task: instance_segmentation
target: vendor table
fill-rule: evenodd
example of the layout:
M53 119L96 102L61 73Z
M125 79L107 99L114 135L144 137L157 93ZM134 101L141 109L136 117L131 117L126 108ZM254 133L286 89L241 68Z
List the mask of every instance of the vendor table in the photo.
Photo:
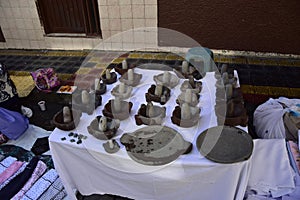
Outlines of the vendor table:
M183 80L172 90L172 94L170 99L166 105L167 111L164 125L168 126L176 130L182 135L184 139L193 143L193 149L191 153L181 156L171 163L161 166L151 166L139 164L131 159L128 155L123 144L117 153L111 154L106 153L102 145L105 141L99 140L88 133L87 127L94 118L98 115L102 115L103 108L107 101L112 98L110 91L118 82L113 85L108 86L108 91L103 97L102 105L97 108L91 116L83 113L78 127L72 131L89 137L80 144L74 142L70 142L69 131L63 131L56 128L52 133L50 137L50 147L56 170L57 170L71 199L76 199L75 192L77 189L82 195L99 194L113 194L136 199L202 199L221 200L243 199L245 193L250 171L250 160L231 164L222 164L213 162L207 159L198 152L196 145L196 140L199 134L208 128L218 125L214 111L215 97L215 81L214 72L210 72L201 80L204 84L201 93L199 106L201 109L199 124L191 128L181 128L171 122L171 116L175 105L175 101L180 92L180 86ZM129 118L122 121L115 139L120 144L119 139L123 133L130 133L144 126L136 126L134 116L142 103L146 103L144 93L154 82L152 78L155 74L161 73L161 71L140 69L135 69L135 73L144 74L141 83L138 87L133 89L133 96L129 99L134 105ZM61 140L64 136L67 140Z

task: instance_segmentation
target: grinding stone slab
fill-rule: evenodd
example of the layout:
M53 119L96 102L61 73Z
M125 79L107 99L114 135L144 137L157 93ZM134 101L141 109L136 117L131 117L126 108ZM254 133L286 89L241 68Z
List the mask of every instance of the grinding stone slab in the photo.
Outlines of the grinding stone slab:
M180 155L185 154L190 152L192 148L192 144L184 140L182 136L175 130L169 127L156 125L154 126L150 126L139 129L132 133L124 133L120 140L123 145L125 145L128 155L135 161L141 164L153 166L164 165L169 163L177 159Z
M251 136L246 132L241 129L235 127L225 126L217 126L208 129L201 133L198 137L196 142L197 148L202 155L206 157L206 158L215 162L222 163L233 163L242 161L246 160L251 156L253 149L253 142Z

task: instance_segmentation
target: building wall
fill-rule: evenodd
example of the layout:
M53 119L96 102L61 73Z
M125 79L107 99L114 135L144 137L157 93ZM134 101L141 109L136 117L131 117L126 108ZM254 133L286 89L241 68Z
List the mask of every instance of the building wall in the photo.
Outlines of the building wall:
M101 27L103 39L101 38L86 38L64 37L49 37L45 36L44 30L41 25L37 10L35 3L35 0L0 0L0 23L6 42L4 43L0 42L0 48L36 49L56 49L69 50L92 49L105 39L105 41L112 36L130 29L144 27L157 27L157 0L98 0ZM120 46L124 43L132 42L120 37L114 37L119 39L111 41L111 45ZM155 36L151 42L155 42ZM142 41L132 41L138 43Z
M199 42L203 46L213 49L221 49L246 51L283 53L300 54L300 25L299 21L300 17L300 4L299 0L290 0L286 1L282 0L272 1L273 0L254 1L232 0L172 0L172 6L170 6L170 0L158 0L158 26L178 31L186 34Z

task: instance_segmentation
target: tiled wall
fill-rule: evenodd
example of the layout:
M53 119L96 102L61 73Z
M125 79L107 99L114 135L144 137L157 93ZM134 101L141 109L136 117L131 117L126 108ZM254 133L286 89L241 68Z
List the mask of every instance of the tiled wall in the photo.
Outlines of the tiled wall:
M157 0L98 0L101 27L103 39L99 38L86 38L64 37L49 37L45 36L44 30L41 25L36 6L34 0L0 0L0 23L6 42L2 44L0 41L0 48L35 49L64 49L68 50L79 49L91 49L95 47L104 40L107 48L118 49L127 47L132 48L137 48L145 46L145 43L153 44L157 44L157 37L155 32L151 31L139 35L137 31L126 33L121 37L119 33L135 28L148 27L157 27Z

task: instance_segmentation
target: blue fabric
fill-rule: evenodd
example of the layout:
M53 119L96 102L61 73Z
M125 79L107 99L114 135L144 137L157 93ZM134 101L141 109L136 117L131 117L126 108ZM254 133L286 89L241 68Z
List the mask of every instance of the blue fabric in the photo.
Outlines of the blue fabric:
M17 112L8 110L0 107L0 131L10 139L15 140L21 136L27 129L29 124L29 122L27 118L21 114Z

